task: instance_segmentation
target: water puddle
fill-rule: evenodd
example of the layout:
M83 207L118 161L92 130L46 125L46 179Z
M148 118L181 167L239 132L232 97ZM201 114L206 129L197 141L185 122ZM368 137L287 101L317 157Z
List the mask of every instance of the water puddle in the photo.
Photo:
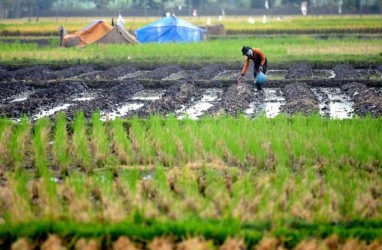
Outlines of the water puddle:
M135 78L141 75L142 74L149 72L151 71L135 71L137 72L130 73L123 76L117 78L117 80L123 80L128 79Z
M360 75L360 79L373 80L381 80L382 78L382 74L376 70L356 70L356 72Z
M89 101L95 99L97 95L96 93L84 93L80 94L71 101Z
M237 79L238 75L239 77L240 70L226 70L222 72L221 72L217 75L210 80L232 80Z
M152 101L160 99L163 95L165 91L166 90L157 89L153 89L155 90L144 90L140 91L133 96L132 99L133 100L150 101Z
M268 81L269 80L284 80L286 75L287 75L287 70L268 70L266 73Z
M39 113L34 116L33 115L33 119L38 119L43 117L50 116L54 114L59 111L64 110L66 110L72 104L62 104L64 105L57 106L50 109L45 110L41 110Z
M333 119L339 119L352 118L354 111L354 104L351 100L349 96L342 92L340 88L313 88L312 90L316 96L319 102L320 114L323 116L328 116Z
M249 107L243 112L249 117L253 117L259 115L263 111L268 118L272 118L278 115L280 111L281 106L285 104L285 98L281 89L279 88L263 88L263 92L258 92L255 88L255 101L251 102Z
M10 101L10 103L20 102L25 100L28 99L30 95L34 93L35 92L24 92L20 94L13 97L13 100Z
M335 74L333 70L313 70L313 79L333 79L335 78Z
M265 111L266 117L271 118L275 117L276 116L280 113L280 107L284 105L286 101L283 93L280 88L266 88L264 89L265 99Z
M186 73L185 71L181 71L176 73L170 75L170 76L167 77L162 79L163 80L178 80L186 78Z
M138 109L144 106L144 104L142 103L138 103L134 102L132 103L128 103L124 105L123 105L116 110L112 112L109 113L101 112L101 119L102 121L113 120L117 117L125 116L127 114L131 111L137 110Z
M177 114L181 114L177 117L180 119L187 117L191 119L198 119L201 115L202 117L203 113L213 106L215 102L219 101L219 96L223 93L223 89L218 89L215 88L211 89L206 89L201 99L193 104L187 108L185 106L175 112Z

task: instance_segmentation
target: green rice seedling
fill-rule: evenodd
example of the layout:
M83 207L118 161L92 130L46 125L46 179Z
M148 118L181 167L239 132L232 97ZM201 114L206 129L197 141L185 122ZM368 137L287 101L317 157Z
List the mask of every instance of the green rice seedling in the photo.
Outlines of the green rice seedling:
M68 173L69 171L70 160L69 155L69 150L67 128L66 119L65 114L60 112L57 116L54 134L54 148L53 152L55 165L64 173Z
M195 133L197 132L197 128L195 128L199 125L192 120L187 118L182 121L181 127L179 129L175 129L176 133L178 133L177 136L178 137L176 143L177 144L179 153L185 163L188 162L192 162L196 160L198 158L197 147L198 142L195 137ZM176 121L172 121L175 123L174 126L178 126Z
M85 118L83 112L79 112L81 113L77 113L73 122L73 126L72 147L72 154L74 157L76 164L87 171L91 171L92 165L92 159L90 153L89 143L86 131L85 120Z
M5 118L0 118L0 168L5 168L6 166L6 164L4 164L8 161L9 155L9 149L7 146L12 133L12 122L9 120Z
M20 173L14 174L9 174L8 178L8 182L6 187L2 194L4 194L7 200L6 205L6 210L3 215L6 221L12 223L19 223L31 220L33 220L34 216L31 206L30 199L30 195L27 188L30 178L25 171L20 171Z
M110 163L109 164L113 162L111 153L110 152L110 145L109 147L110 142L102 122L100 118L100 114L99 112L92 114L92 135L91 139L92 151L93 155L98 166L103 166L108 163Z
M148 137L148 131L147 133L148 127L136 117L131 119L131 125L129 135L130 139L131 139L134 152L134 154L137 158L136 159L138 164L153 164L154 160L156 154L151 142L151 138Z
M37 171L37 176L46 176L48 173L48 161L47 157L48 153L48 142L50 134L50 126L47 118L42 118L38 120L33 129L32 143L33 147L33 164Z
M134 162L135 158L132 147L132 144L125 130L123 125L123 121L119 118L116 118L112 123L112 128L113 148L117 156L117 157L121 164L130 165Z
M150 138L152 138L153 146L155 147L156 157L159 162L157 163L167 166L171 166L175 165L178 154L178 148L175 142L175 138L173 137L173 133L177 130L172 126L176 123L174 121L175 117L170 117L166 119L169 122L162 124L162 119L158 116L153 116L148 120L149 126L148 130Z
M25 167L26 163L26 154L29 149L30 139L30 132L31 126L27 118L23 117L19 124L15 125L12 135L8 143L8 146L10 154L10 158L7 164L18 172L19 172Z

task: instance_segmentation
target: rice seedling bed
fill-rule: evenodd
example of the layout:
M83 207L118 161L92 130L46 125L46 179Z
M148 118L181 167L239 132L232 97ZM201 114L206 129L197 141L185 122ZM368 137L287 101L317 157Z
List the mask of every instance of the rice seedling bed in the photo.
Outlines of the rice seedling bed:
M251 37L232 39L212 40L198 43L168 44L144 44L131 46L127 45L92 45L80 48L63 48L58 46L58 38L55 44L47 46L40 46L36 43L5 43L0 41L0 58L4 66L16 67L46 64L55 68L59 68L77 65L98 65L102 68L127 64L139 65L142 70L151 70L164 65L180 65L189 69L198 69L208 64L214 64L218 63L226 65L227 69L236 69L242 65L244 60L241 55L241 46L246 45L261 48L265 53L268 59L270 67L274 69L288 69L291 65L301 62L308 62L316 68L327 69L343 63L351 64L355 67L365 69L374 68L382 63L380 54L382 47L379 38L364 39L355 37L351 38L332 38L319 40L308 36L294 36L290 37Z
M379 147L382 141L380 118L362 118L347 120L333 120L312 116L279 116L273 119L262 117L253 120L242 117L208 117L197 120L152 116L146 119L138 118L101 122L99 114L94 113L91 119L84 119L84 114L79 113L68 123L62 113L54 119L40 119L32 123L26 119L16 123L4 118L0 119L0 136L2 148L0 159L1 168L0 203L0 245L5 249L21 240L42 246L54 234L63 246L73 247L80 242L93 240L102 248L110 248L121 237L126 237L130 243L145 249L157 238L168 239L175 245L191 239L202 241L214 249L225 244L230 239L235 239L249 249L270 239L274 244L290 249L314 240L315 244L325 245L330 239L341 247L347 244L376 245L381 241L382 211L381 153Z

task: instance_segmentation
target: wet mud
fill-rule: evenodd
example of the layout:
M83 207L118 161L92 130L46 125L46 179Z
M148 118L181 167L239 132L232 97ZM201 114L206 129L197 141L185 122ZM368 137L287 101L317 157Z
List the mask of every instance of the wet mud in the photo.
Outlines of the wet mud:
M368 88L363 84L354 82L345 85L341 87L344 92L349 95L354 102L354 108L356 113L361 116L365 116L368 115L376 117L382 116L382 100L380 95L376 94L373 90Z
M307 79L312 77L313 73L312 68L310 65L301 63L300 64L296 64L291 66L288 71L287 76L286 74L285 79Z
M250 67L242 84L237 84L236 79L242 69L228 70L223 65L215 64L189 69L174 65L161 66L151 70L141 69L133 65L125 65L109 68L102 68L92 65L82 65L60 68L44 65L20 68L0 65L0 115L16 119L26 115L34 119L43 116L54 116L59 110L67 113L68 119L72 119L76 112L83 111L88 119L94 111L100 111L105 119L109 118L138 116L146 117L152 114L168 115L173 114L180 118L186 116L197 118L206 115L230 114L235 115L243 114L249 117L253 117L265 112L268 117L273 117L280 112L292 115L298 113L308 114L318 112L323 116L335 118L350 118L354 115L362 115L382 116L382 65L368 70L355 69L352 65L337 65L333 69L323 70L315 70L308 64L294 64L287 71L270 68L267 73L268 79L262 91L257 91L253 83L252 67Z
M284 91L286 99L286 103L281 109L281 111L290 114L302 113L303 114L310 114L319 111L319 103L315 94L310 88L308 84L304 83L292 83L294 84L289 84L285 86Z

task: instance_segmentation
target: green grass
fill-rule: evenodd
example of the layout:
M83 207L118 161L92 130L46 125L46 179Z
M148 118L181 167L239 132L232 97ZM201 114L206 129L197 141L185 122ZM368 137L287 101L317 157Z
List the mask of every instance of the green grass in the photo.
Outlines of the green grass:
M79 64L98 64L109 67L113 65L128 64L133 64L143 68L148 68L166 64L177 64L181 66L191 66L196 65L201 66L211 63L221 63L232 69L241 68L245 58L241 56L241 46L246 45L261 48L265 53L272 68L288 68L291 64L302 61L310 63L315 67L328 68L340 63L350 63L357 67L369 68L370 64L377 65L382 64L382 46L379 38L364 39L356 38L333 38L325 40L319 40L306 36L290 37L249 38L237 39L213 40L205 42L186 44L145 44L132 46L120 45L92 45L82 48L60 48L56 46L46 46L40 47L34 44L24 44L16 43L10 44L0 43L0 58L4 64L17 65L49 64L58 65Z
M54 233L66 239L98 238L102 241L114 240L123 234L136 242L148 242L159 236L173 236L176 242L188 237L201 236L219 245L230 236L244 239L247 246L257 244L263 236L275 237L281 240L285 246L292 247L302 240L312 238L324 239L333 234L338 235L341 239L356 238L369 242L381 239L382 207L380 201L382 187L381 176L382 167L380 146L382 142L382 123L380 118L357 118L346 120L332 120L314 116L301 116L287 117L282 115L272 119L261 117L252 120L242 117L206 117L199 120L179 120L172 116L166 118L155 116L145 119L138 118L101 122L99 113L95 113L90 121L85 120L83 114L79 112L70 126L65 124L65 116L61 113L54 123L43 118L32 124L25 119L18 124L12 124L4 118L0 119L0 133L3 143L10 146L10 157L0 170L7 182L0 186L0 238L8 239L0 242L0 246L7 248L17 237L26 237L39 241L44 240L48 233ZM24 143L21 138L29 138L30 143ZM49 145L54 138L54 146ZM62 166L66 169L63 175Z

